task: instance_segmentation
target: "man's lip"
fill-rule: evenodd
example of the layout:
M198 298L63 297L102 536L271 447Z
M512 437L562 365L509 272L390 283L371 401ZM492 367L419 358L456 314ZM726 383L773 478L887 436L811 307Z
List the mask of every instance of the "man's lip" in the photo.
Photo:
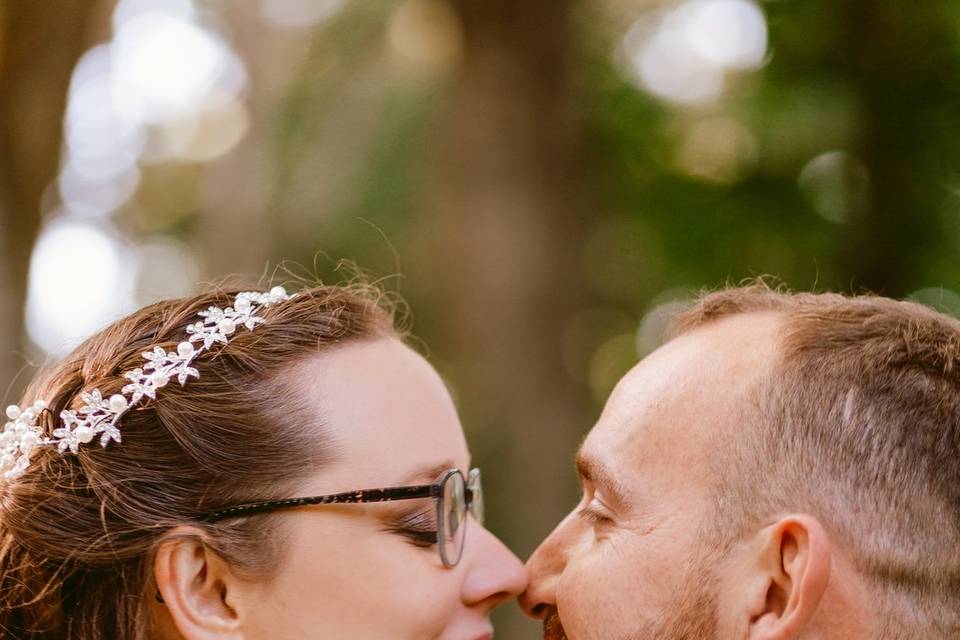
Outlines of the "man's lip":
M488 629L480 634L472 637L471 640L493 640L494 634L492 629Z

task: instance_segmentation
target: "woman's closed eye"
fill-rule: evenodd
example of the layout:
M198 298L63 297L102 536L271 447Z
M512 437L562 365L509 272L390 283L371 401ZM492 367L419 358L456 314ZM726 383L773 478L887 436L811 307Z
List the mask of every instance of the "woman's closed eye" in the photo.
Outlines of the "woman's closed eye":
M426 509L403 515L392 522L388 528L389 532L406 537L413 545L424 548L431 547L437 543L437 534L436 515L433 509Z

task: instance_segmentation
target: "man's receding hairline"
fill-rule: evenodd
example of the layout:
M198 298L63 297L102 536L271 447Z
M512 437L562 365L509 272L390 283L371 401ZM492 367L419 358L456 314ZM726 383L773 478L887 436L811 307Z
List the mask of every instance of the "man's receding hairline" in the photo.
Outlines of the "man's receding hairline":
M763 319L762 330L756 333L756 338L770 338L770 357L768 363L769 368L766 373L775 373L781 364L785 355L784 342L790 323L790 316L782 309L762 309L760 310L748 310L707 318L702 323L685 325L670 336L668 342L687 336L691 336L701 332L714 331L720 329L725 324L742 323L751 319ZM758 347L762 344L757 342ZM755 329L759 328L754 324Z
M669 327L666 335L671 339L700 330L714 328L721 324L754 317L760 317L778 320L780 325L783 328L789 321L789 315L786 308L770 308L737 310L726 313L706 316L692 321L686 319L687 315L693 308L693 305L681 311L674 316L674 320Z

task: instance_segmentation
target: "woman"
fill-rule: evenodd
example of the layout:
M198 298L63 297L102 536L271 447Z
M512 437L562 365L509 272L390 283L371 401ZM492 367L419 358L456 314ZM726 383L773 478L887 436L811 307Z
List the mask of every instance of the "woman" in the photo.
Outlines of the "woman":
M8 422L0 439L0 496L0 629L5 637L24 639L273 639L482 640L493 636L487 616L494 607L524 590L526 577L519 560L476 521L482 508L478 473L474 471L454 407L436 371L402 342L389 315L369 290L318 286L289 297L279 286L268 293L219 292L155 304L121 320L91 338L28 390L25 404L7 408Z

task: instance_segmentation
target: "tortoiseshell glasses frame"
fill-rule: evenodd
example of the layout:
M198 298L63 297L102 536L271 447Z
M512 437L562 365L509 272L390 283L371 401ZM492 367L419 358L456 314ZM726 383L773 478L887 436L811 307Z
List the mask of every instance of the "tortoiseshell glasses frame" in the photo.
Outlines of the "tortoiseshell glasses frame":
M358 490L334 494L245 503L205 514L200 519L208 522L269 512L279 509L328 504L370 503L429 498L435 499L437 529L436 542L443 565L451 569L457 565L463 554L467 516L468 512L481 526L483 522L483 496L479 469L471 469L466 480L459 469L445 470L432 484Z

